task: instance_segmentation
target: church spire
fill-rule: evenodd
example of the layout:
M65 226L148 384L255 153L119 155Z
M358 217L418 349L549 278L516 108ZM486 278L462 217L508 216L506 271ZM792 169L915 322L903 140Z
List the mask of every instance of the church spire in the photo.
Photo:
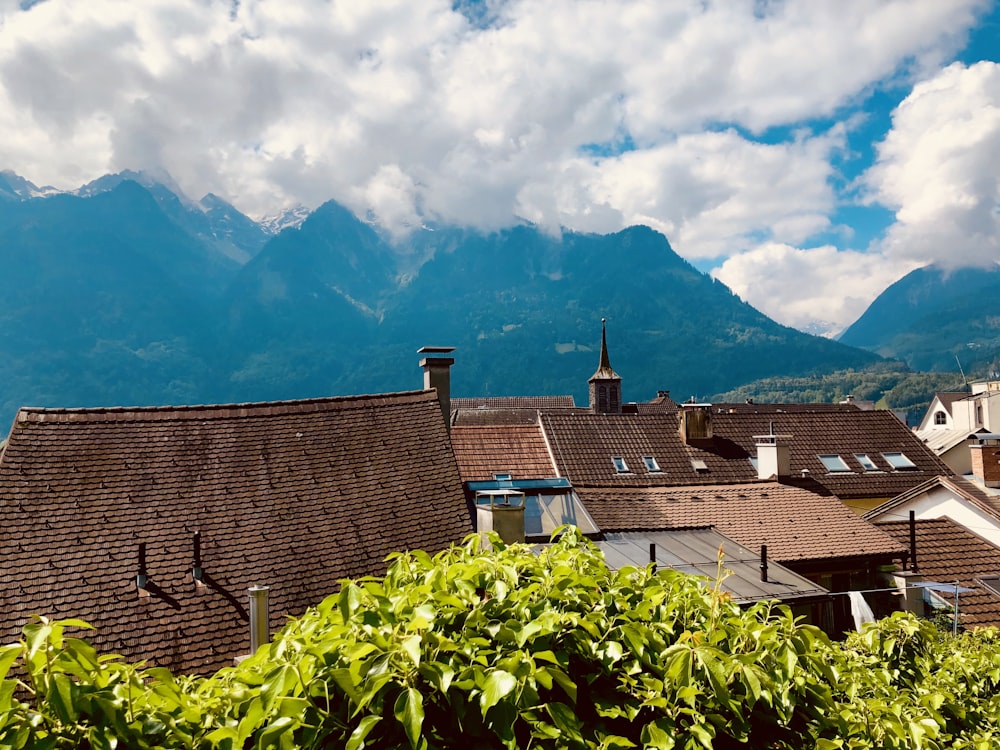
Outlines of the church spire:
M606 333L606 319L602 317L602 335L600 359L598 369L589 380L590 410L596 413L621 413L621 378L611 367L607 348Z

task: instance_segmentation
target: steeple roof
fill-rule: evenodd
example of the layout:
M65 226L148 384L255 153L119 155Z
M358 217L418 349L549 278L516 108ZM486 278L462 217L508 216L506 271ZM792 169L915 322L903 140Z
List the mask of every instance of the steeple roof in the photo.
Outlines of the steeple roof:
M613 370L610 364L607 348L606 337L606 319L602 317L602 340L599 366L597 370L588 382L593 382L599 380L616 380L620 381L621 377Z

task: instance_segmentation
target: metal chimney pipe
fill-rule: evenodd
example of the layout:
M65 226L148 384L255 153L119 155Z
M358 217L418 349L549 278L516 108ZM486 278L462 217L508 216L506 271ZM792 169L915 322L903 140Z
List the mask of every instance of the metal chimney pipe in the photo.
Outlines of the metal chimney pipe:
M195 581L199 583L204 583L204 578L201 557L200 531L195 531L193 537L193 550L192 575Z
M249 588L251 653L255 653L260 647L269 641L269 605L268 601L269 587L265 586L253 586Z
M657 568L656 547L655 543L649 543L649 560L652 565L653 572L656 572Z
M767 549L767 545L765 544L761 546L760 560L761 558L760 569L760 580L763 582L768 582L768 572Z
M916 572L917 570L917 554L916 535L915 514L915 510L909 510L909 532L910 562L909 567L911 571Z
M148 577L146 565L146 543L143 542L138 545L138 559L136 581L137 588L141 590L145 590L148 582Z

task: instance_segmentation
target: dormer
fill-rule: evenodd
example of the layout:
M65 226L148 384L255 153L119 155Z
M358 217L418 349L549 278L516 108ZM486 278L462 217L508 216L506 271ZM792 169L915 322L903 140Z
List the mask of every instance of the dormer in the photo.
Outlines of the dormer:
M601 414L620 414L622 410L621 378L611 367L608 354L606 340L606 319L602 318L602 336L600 360L598 369L589 380L589 407L591 412Z

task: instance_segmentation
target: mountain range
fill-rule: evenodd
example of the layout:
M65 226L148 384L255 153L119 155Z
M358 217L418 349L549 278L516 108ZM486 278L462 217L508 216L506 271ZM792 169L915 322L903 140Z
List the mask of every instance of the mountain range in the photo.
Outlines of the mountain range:
M38 186L8 171L0 175L0 258L5 269L0 286L0 408L10 415L20 405L81 406L231 402L296 398L420 388L416 349L423 345L455 345L454 395L572 394L583 403L589 375L596 369L602 317L607 319L612 363L623 378L625 400L646 400L667 389L679 400L718 393L759 378L863 368L878 361L884 340L858 322L839 343L779 325L676 255L663 235L640 225L607 236L565 232L555 237L526 224L490 234L457 227L424 227L397 243L335 202L257 223L215 195L192 202L166 176L135 172L107 175L69 194Z

